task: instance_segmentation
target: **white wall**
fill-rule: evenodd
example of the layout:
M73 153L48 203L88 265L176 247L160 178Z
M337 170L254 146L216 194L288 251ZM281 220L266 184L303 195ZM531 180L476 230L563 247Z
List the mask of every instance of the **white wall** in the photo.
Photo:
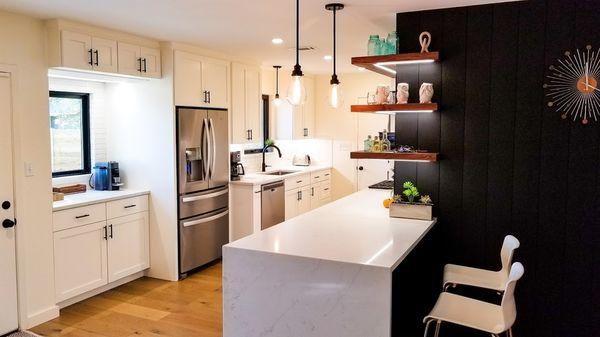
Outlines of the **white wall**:
M108 152L111 160L118 161L126 188L150 189L150 267L149 276L174 281L178 279L177 210L175 141L175 116L173 108L172 75L167 64L172 61L171 54L163 50L163 80L142 80L130 83L106 84L110 127L108 131Z
M393 85L393 80L387 77L370 72L365 72L339 75L344 99L342 107L335 109L331 108L327 103L330 75L322 75L316 76L315 84L316 90L316 132L318 138L332 140L332 199L338 199L356 191L359 185L356 167L359 163L355 160L350 158L350 152L363 149L362 141L370 134L374 135L387 127L388 117L384 115L357 113L350 112L350 105L357 104L366 104L366 96L369 91L374 91L377 85ZM383 161L365 161L360 161L360 164L366 167L367 172L361 171L365 176L371 174L374 181L380 181L386 179L387 163Z
M14 143L15 183L17 227L17 253L19 296L19 319L21 328L28 328L58 315L58 309L55 305L53 261L52 213L50 141L48 110L48 89L47 70L44 46L45 42L44 26L42 21L28 17L0 11L0 67L9 64L16 70L17 84L14 111ZM24 163L31 163L35 174L26 178L24 174Z

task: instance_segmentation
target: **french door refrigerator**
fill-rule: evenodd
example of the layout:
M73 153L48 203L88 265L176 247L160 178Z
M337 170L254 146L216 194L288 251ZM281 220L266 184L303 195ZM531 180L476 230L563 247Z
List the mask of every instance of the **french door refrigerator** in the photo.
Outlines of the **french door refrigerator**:
M179 269L180 277L185 277L189 271L204 265L221 257L222 246L227 243L229 238L228 195L229 170L228 123L227 110L217 109L185 108L179 107L176 112L177 118L177 140L178 197Z

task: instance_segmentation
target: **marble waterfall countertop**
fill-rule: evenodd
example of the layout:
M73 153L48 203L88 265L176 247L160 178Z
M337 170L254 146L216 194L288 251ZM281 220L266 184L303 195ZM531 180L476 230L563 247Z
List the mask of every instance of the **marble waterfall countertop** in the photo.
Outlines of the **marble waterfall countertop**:
M392 272L425 236L436 222L390 218L381 201L390 194L385 190L363 190L267 229L233 242L223 247L223 337L271 337L292 336L315 337L331 336L360 337L370 336L391 337L392 313Z
M138 196L151 193L149 190L125 189L124 190L112 191L103 191L89 190L83 193L71 194L65 195L63 200L53 202L53 211L57 211L104 202Z
M274 254L281 254L327 260L395 269L415 246L435 224L436 220L430 221L390 218L388 209L382 206L382 200L389 196L389 191L383 190L365 189L272 227L226 245L227 249L232 248L251 250Z
M331 166L326 166L312 165L310 166L294 166L272 167L268 168L267 172L276 171L294 171L294 173L279 176L277 175L271 175L260 172L249 173L245 175L241 176L241 179L236 181L231 181L230 184L235 185L260 185L267 184L272 182L284 180L288 178L312 172L315 172L323 170L331 169Z

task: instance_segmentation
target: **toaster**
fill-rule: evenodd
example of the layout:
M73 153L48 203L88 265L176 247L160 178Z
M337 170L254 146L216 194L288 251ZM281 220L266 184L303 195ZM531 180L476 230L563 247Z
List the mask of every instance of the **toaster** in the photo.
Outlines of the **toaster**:
M308 166L311 164L311 160L309 155L305 154L307 155L294 155L293 160L293 165L296 166Z

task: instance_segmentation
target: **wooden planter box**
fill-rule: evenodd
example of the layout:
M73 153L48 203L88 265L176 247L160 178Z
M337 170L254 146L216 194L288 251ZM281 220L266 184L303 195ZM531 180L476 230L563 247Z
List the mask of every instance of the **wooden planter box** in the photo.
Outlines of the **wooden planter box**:
M413 203L403 202L395 202L390 205L389 212L390 217L399 218L403 218L425 220L432 221L432 204Z

